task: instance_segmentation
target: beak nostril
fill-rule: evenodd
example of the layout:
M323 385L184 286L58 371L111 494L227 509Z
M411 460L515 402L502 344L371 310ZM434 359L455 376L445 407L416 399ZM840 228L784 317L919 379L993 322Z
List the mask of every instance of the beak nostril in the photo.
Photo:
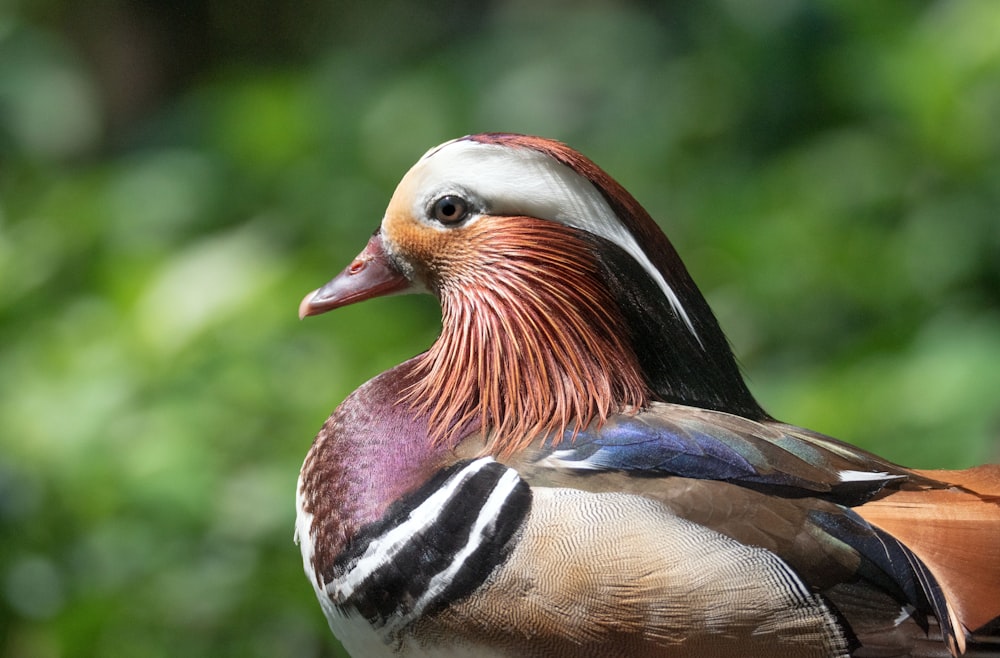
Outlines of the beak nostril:
M411 283L388 258L383 249L380 236L376 233L362 252L340 273L320 288L308 294L300 305L299 311L300 317L316 315L370 298L403 292L412 288Z

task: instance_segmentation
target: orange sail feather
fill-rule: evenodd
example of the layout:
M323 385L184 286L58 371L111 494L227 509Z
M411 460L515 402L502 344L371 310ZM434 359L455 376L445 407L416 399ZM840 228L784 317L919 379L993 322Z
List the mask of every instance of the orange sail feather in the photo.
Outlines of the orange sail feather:
M890 533L908 546L927 564L939 581L962 624L972 632L1000 616L1000 525L1000 465L986 465L965 470L953 471L932 470L917 471L920 475L953 485L949 489L931 490L903 490L864 505L857 510L865 519Z

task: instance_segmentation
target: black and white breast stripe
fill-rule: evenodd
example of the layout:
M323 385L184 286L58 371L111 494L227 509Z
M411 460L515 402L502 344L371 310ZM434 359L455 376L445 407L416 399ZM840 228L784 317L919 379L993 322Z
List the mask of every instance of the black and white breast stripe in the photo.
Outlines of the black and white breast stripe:
M326 581L325 590L335 605L346 612L356 611L377 627L389 632L397 631L423 615L430 614L471 593L508 557L512 543L531 507L531 490L514 470L485 457L476 460L460 462L441 471L420 489L390 506L383 518L361 530L348 547L334 562L332 578Z

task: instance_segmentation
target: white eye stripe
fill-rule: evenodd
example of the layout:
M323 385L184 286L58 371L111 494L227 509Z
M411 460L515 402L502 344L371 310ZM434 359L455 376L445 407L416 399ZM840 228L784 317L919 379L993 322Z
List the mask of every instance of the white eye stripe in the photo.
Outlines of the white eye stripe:
M445 194L462 195L485 213L497 215L524 215L557 222L586 231L615 243L635 259L658 285L677 315L700 343L696 331L678 296L612 209L598 189L585 177L545 154L530 148L515 148L463 139L446 143L427 152L404 178L407 189L419 190L412 201L413 216L422 217L433 200Z

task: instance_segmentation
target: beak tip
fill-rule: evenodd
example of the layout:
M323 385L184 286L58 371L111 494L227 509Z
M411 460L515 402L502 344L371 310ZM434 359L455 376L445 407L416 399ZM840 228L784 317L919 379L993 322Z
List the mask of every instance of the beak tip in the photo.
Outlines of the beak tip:
M312 301L320 289L316 289L308 293L302 300L298 308L298 316L300 321L313 314Z

